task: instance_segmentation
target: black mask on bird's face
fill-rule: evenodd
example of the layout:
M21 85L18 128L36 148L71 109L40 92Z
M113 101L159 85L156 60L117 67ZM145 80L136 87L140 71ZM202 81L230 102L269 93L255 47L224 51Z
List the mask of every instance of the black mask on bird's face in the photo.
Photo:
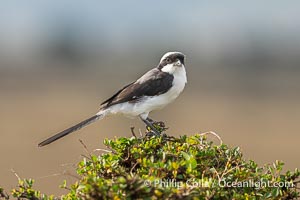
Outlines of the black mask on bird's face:
M180 52L170 52L168 53L167 53L162 57L158 66L158 69L162 70L165 66L170 65L177 66L175 67L180 67L184 66L185 62L185 55Z

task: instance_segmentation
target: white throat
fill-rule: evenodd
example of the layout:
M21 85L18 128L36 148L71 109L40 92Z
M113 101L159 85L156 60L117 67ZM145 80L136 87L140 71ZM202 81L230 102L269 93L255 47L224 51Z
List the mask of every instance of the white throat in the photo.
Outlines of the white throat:
M172 64L168 64L164 66L161 70L164 72L166 72L172 74L175 72L176 68L176 66L174 66L173 62Z
M187 82L187 79L185 67L183 64L181 67L176 67L178 66L173 67L173 70L172 68L174 79L173 84L179 83L177 84L182 85L183 85L182 87L182 91L184 87ZM175 71L174 69L175 67Z
M185 79L184 83L188 82L187 81L186 74L185 66L182 64L181 66L177 66L172 63L173 64L168 64L164 66L161 70L161 71L169 73L173 75L175 80L175 76L179 78L180 76L183 79Z
M162 68L162 71L172 74L174 76L172 90L176 93L176 97L181 93L184 88L186 83L187 83L187 79L186 72L184 65L178 66L173 65L175 64L168 64Z

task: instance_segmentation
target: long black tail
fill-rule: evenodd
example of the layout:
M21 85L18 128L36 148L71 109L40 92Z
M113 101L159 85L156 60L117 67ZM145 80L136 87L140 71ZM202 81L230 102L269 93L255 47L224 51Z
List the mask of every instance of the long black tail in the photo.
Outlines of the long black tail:
M93 122L97 121L99 119L103 117L100 115L95 115L67 129L61 132L60 132L53 136L45 140L38 144L38 147L41 147L49 144L67 135L84 127L88 125Z

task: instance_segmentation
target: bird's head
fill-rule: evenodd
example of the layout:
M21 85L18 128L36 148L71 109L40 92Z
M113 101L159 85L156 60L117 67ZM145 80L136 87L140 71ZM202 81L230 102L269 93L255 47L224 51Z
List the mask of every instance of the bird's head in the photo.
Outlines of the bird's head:
M183 67L184 67L185 61L185 56L183 53L179 52L167 52L169 53L164 54L160 61L159 66L158 64L158 69L160 69L162 71L167 72L172 74L179 69Z

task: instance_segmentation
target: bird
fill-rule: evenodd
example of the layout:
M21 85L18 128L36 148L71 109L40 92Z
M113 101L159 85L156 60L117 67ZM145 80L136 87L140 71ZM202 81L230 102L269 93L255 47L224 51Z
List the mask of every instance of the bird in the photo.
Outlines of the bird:
M147 72L135 81L125 86L108 99L101 103L100 108L96 114L89 118L69 128L64 130L41 142L37 145L40 147L47 145L65 136L109 115L120 114L130 117L138 117L151 129L155 135L160 135L159 131L153 126L154 121L148 117L150 112L156 110L161 109L175 100L184 89L187 82L187 78L185 66L185 55L180 52L167 52L162 57L158 65Z

